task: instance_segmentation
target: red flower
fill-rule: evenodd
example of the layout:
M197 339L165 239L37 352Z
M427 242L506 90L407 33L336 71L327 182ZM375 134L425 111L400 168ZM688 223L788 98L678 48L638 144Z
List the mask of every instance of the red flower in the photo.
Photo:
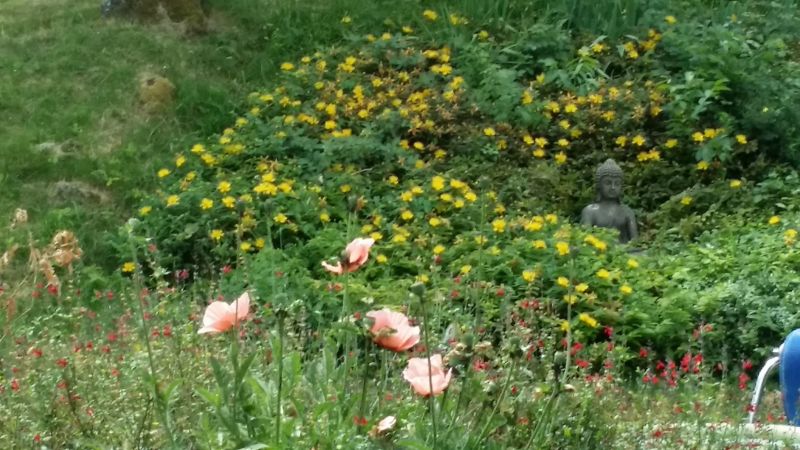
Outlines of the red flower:
M642 358L647 358L649 353L648 354L648 350L645 348L641 348L639 352L639 356Z
M68 363L68 362L65 358L61 358L57 360L56 363L59 367L63 368L67 367Z

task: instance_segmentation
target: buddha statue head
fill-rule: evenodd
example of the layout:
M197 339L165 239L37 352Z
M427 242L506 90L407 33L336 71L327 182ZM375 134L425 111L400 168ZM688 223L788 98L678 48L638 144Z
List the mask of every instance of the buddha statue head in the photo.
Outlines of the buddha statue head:
M623 174L622 170L614 160L609 158L597 168L595 175L596 189L596 201L600 202L607 201L611 201L619 203L622 195L623 178Z

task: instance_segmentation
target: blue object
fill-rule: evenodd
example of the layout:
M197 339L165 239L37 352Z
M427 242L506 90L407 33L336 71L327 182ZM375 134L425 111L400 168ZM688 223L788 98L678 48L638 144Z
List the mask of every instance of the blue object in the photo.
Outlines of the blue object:
M780 356L779 374L783 400L784 409L788 424L795 426L800 426L800 418L797 413L800 399L800 329L791 332L784 342Z

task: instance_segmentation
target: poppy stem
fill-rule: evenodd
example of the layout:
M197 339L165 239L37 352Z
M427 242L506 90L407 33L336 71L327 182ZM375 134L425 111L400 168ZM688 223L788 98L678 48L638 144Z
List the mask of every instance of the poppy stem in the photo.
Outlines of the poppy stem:
M489 417L480 433L476 444L476 448L480 448L481 443L490 426L492 421L507 393L508 387L509 387L518 366L519 358L515 358L511 368L507 376L500 394L500 396L495 403L494 407Z
M275 433L276 445L280 447L280 432L282 417L281 401L282 391L283 367L283 350L284 320L284 316L282 312L278 312L278 351L277 386L276 403L277 407L276 416L276 429Z
M368 371L369 365L367 359L369 352L369 346L370 340L364 337L364 354L365 356L362 360L363 371L362 376L362 386L359 410L359 417L360 421L363 421L365 417L366 397L367 391L368 375ZM358 426L363 428L363 424Z
M433 444L432 448L436 448L437 438L437 428L435 407L432 378L432 366L430 353L429 336L427 310L425 306L424 292L419 292L418 295L420 302L421 310L423 318L423 328L428 369L429 393L428 397L429 401L429 410L431 418L433 431Z

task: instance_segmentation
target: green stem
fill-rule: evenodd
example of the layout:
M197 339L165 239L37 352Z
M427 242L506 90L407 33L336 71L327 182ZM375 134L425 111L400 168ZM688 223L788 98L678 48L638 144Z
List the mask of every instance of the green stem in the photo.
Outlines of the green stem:
M363 363L362 386L360 402L358 418L361 419L365 417L366 397L367 392L368 374L368 364L366 360L364 360ZM369 346L370 340L365 337L364 340L364 356L368 355L369 350Z
M432 379L432 367L430 353L428 322L428 318L425 305L424 293L419 296L421 309L423 318L423 328L427 361L428 365L429 393L428 397L429 401L429 406L433 430L433 444L432 448L437 448L437 428L435 408Z
M494 407L487 420L478 437L477 443L475 448L479 448L482 441L491 424L491 423L501 404L504 399L517 368L519 359L515 358L510 371L506 379L499 398L495 403ZM466 443L470 443L468 439Z
M275 431L276 446L280 447L280 433L282 414L281 404L283 372L283 349L284 321L283 312L279 310L278 317L278 361L276 405L277 405Z
M555 401L559 394L558 386L550 397L547 404L545 405L545 409L543 413L539 416L540 418L531 434L529 439L524 448L527 449L532 445L534 441L538 436L544 420L549 420L550 418L549 414Z

